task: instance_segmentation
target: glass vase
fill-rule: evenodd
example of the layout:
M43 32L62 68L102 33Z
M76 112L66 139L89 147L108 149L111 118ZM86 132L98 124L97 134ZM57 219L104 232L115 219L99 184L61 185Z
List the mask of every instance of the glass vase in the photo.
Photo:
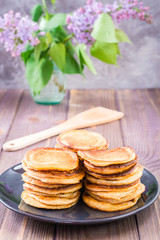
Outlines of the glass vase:
M60 103L63 99L65 95L66 91L66 77L54 64L54 71L52 76L50 80L46 86L41 90L40 94L34 95L32 91L31 90L31 95L34 101L39 104L50 105L52 105Z

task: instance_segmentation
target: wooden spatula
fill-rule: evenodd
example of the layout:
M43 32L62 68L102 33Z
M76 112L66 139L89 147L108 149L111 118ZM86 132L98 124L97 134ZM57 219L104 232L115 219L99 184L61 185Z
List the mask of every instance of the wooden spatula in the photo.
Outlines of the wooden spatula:
M121 112L117 111L108 109L103 107L97 107L77 114L77 115L61 124L46 130L33 134L23 137L7 142L3 145L3 150L6 151L14 151L20 149L38 142L51 137L57 135L62 132L70 130L83 128L93 126L110 122L120 119L125 115Z

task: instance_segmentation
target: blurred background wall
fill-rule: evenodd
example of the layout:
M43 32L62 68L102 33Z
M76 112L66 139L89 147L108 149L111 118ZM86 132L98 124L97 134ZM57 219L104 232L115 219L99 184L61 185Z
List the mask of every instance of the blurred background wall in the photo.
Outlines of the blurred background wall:
M93 89L100 88L151 88L160 87L160 0L143 0L145 6L150 6L150 11L153 16L153 22L151 25L140 21L131 19L128 21L124 20L120 25L120 28L126 32L130 38L134 45L122 43L120 47L122 56L118 61L119 66L108 65L93 58L93 62L96 68L98 74L94 75L87 69L85 69L85 79L78 75L67 75L67 82L68 88L89 88ZM4 48L0 44L0 88L27 88L27 82L24 75L24 66L19 58L12 58L9 54L5 52ZM33 6L38 3L41 3L41 0L0 0L0 15L2 15L10 10L19 11L23 14L29 14ZM83 0L57 0L56 5L56 11L69 12L83 5L87 1ZM101 0L105 3L114 1ZM47 1L48 7L50 4L50 0Z

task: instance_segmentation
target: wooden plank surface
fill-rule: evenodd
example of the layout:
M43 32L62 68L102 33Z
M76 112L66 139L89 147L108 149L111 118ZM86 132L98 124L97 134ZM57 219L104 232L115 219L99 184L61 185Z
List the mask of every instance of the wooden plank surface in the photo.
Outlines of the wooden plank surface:
M138 239L138 235L135 218L134 216L123 220L108 224L86 226L85 228L82 226L75 226L73 231L71 227L58 226L57 239L72 239L73 234L76 234L75 239L85 239L89 240L96 239L106 240L111 239L125 239L127 234L131 239ZM92 107L101 106L117 110L116 104L115 97L115 90L94 90L90 91L86 90L72 90L70 94L69 108L68 113L69 118L80 112ZM109 144L110 148L119 146L123 146L123 142L122 135L120 127L120 121L116 121L108 124L101 125L91 128L91 130L96 131L100 133L109 140Z
M21 90L0 90L0 146L2 146L2 145L5 140L11 125L13 121L17 111L18 105L20 101L21 95L22 97L23 91Z
M124 91L118 90L118 96L119 110L123 111L127 118L122 119L121 123L123 135L125 145L129 145L134 148L139 158L139 162L146 168L154 174L160 183L160 90L134 90L136 91L122 90ZM160 239L160 197L156 202L156 203L137 215L138 228L141 239L149 240L150 239Z
M120 90L116 91L112 90L71 90L61 104L53 106L48 106L38 105L33 102L28 91L17 90L13 91L0 91L0 130L0 147L2 147L3 142L28 134L42 130L60 123L80 112L96 106L102 106L123 111L126 114L123 120L91 128L91 130L99 132L108 139L110 148L126 145L131 145L135 150L139 157L139 162L155 174L160 182L160 166L159 162L160 158L160 90L155 90ZM107 224L84 226L77 226L57 225L49 223L45 223L24 217L9 210L0 203L0 240L42 239L71 240L85 239L89 240L124 239L139 239L144 240L152 239L156 240L160 239L160 198L151 207L136 215L128 218ZM15 164L21 162L26 150L36 147L45 146L54 146L55 142L55 137L33 145L27 148L14 152L2 152L0 156L0 173Z
M62 104L51 107L53 106L38 105L32 100L28 91L25 91L20 103L15 117L10 130L7 137L6 141L25 135L33 133L55 125L60 121L64 121L66 118L66 111L68 102L67 95ZM47 224L45 225L41 222L30 219L27 219L22 216L11 211L6 208L0 203L0 210L1 214L0 221L0 239L23 239L23 235L25 238L24 239L53 239L53 230L54 228L52 224ZM29 149L44 146L53 146L54 142L49 139L41 142L33 145L30 147L14 152L2 152L0 158L0 173L4 171L11 166L21 162L25 152ZM8 95L8 99L13 98L12 94ZM42 233L40 229L43 229L43 235Z

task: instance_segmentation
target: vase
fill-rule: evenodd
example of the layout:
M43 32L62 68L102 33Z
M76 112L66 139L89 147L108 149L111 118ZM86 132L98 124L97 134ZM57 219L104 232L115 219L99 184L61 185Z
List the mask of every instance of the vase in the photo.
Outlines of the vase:
M40 94L34 95L32 91L33 90L30 90L31 94L32 97L35 102L39 104L50 105L52 105L60 103L63 99L65 95L66 91L66 78L65 74L62 73L54 63L54 71L51 78L46 86L41 90Z

